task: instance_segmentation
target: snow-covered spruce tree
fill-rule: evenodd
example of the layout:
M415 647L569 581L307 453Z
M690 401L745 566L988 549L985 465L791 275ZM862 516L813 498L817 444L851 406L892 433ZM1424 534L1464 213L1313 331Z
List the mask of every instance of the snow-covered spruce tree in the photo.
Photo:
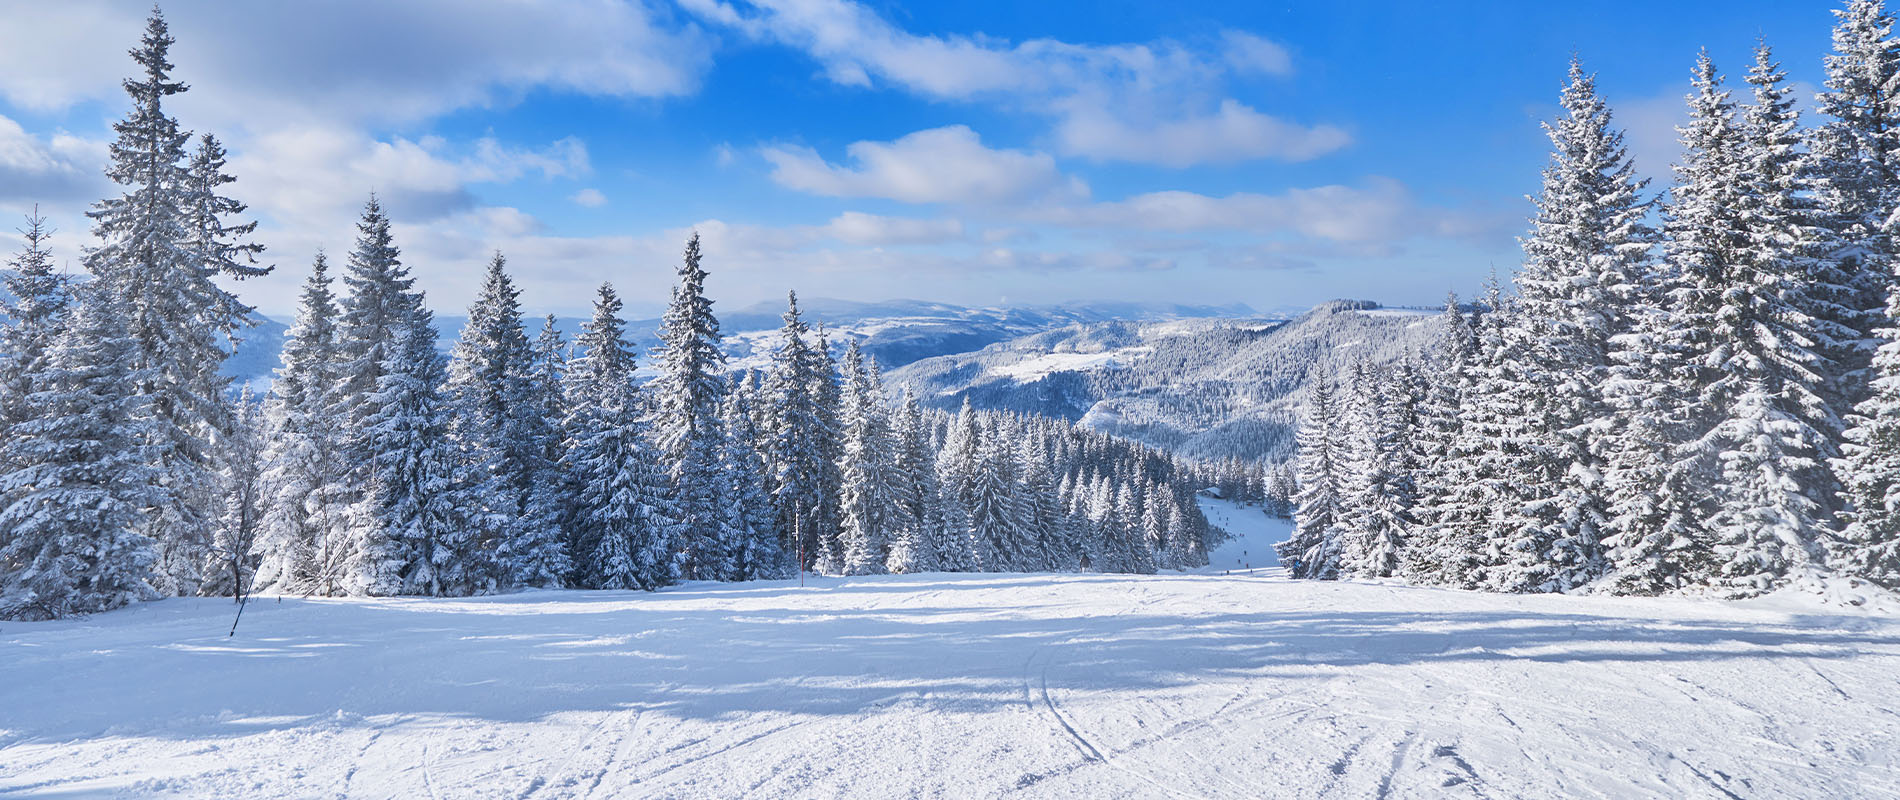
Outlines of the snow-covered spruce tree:
M219 463L220 495L224 501L216 525L207 562L199 570L204 577L204 594L216 596L227 595L239 600L253 590L260 559L257 548L263 528L263 519L267 501L263 479L265 430L262 406L248 385L242 389L228 435L220 444Z
M59 333L71 300L71 292L64 277L56 272L47 245L51 232L36 207L20 231L25 247L8 263L12 271L0 277L0 286L4 286L5 296L0 298L0 431L27 419L29 399L33 391L30 376L43 372L48 354Z
M846 574L859 575L884 573L897 516L890 480L894 456L881 388L874 378L875 364L869 366L856 339L849 343L844 364L844 385L842 417L841 489L843 570Z
M1074 568L1065 565L1070 544L1064 524L1065 513L1061 506L1042 434L1021 436L1014 453L1018 466L1018 498L1019 532L1017 562L1019 569L1026 571L1066 571ZM1156 549L1166 548L1167 531L1165 518L1154 532ZM1167 566L1175 566L1174 554L1169 551Z
M1847 503L1846 522L1832 561L1849 574L1861 576L1889 588L1900 589L1900 286L1889 293L1888 326L1879 331L1884 340L1873 361L1875 376L1872 395L1858 406L1846 434L1845 455L1839 466Z
M1373 370L1362 362L1354 381L1352 405L1358 409L1350 417L1347 435L1352 445L1348 471L1342 484L1348 521L1342 526L1341 573L1359 577L1390 577L1396 575L1416 522L1412 515L1415 502L1414 469L1411 438L1417 423L1415 392L1418 388L1415 370L1404 364L1389 372Z
M420 296L391 236L390 221L372 195L357 226L358 237L347 263L343 281L349 292L342 304L336 342L336 370L331 376L334 392L328 415L340 432L343 470L336 484L340 506L359 510L366 501L374 452L368 440L367 419L380 407L375 398L391 356L422 311ZM350 531L361 521L349 521L343 530L333 531L334 541L324 547L317 593L335 595L349 590L340 580L361 560L352 549L361 538Z
M1299 492L1294 499L1295 524L1289 540L1276 546L1280 558L1293 578L1333 579L1338 577L1340 552L1338 529L1344 507L1342 484L1344 464L1334 391L1326 379L1322 378L1311 383L1299 435L1298 464Z
M685 529L688 578L713 579L733 571L722 548L722 518L720 493L729 480L719 473L724 443L718 420L725 384L721 374L725 361L719 325L703 287L707 274L701 265L700 239L695 231L685 245L678 280L659 332L661 346L652 353L659 373L653 382L654 422L663 460L674 486L674 494Z
M622 304L610 285L601 285L593 316L576 343L582 354L571 361L568 375L570 414L566 424L570 443L566 470L579 488L571 549L576 553L580 584L596 588L653 590L678 581L683 563L679 525L669 495L669 483L655 446L649 439L644 402L634 376L634 356L618 314Z
M1802 422L1777 409L1770 391L1758 381L1740 397L1734 411L1711 434L1731 443L1721 454L1724 501L1707 523L1715 536L1716 586L1736 597L1763 593L1793 580L1802 580L1820 568L1824 559L1813 537L1813 525L1821 507L1803 491L1797 476L1812 468L1815 460Z
M528 409L524 418L524 434L531 444L533 477L529 490L525 517L531 529L547 537L539 541L524 541L524 551L534 555L526 560L528 567L517 574L543 576L524 581L529 585L560 586L572 572L576 555L568 550L569 539L565 528L572 516L574 488L562 466L567 445L562 423L568 412L563 386L565 371L566 345L553 314L544 317L541 329L532 345L531 361L528 371Z
M790 557L785 553L776 525L776 515L766 481L766 466L757 445L762 436L752 404L757 383L751 383L753 374L749 372L728 390L721 412L723 439L719 474L726 482L719 495L721 506L722 546L728 571L718 579L736 581L779 578L789 572Z
M260 559L256 588L292 592L324 591L337 584L325 569L340 568L343 560L335 554L347 550L348 493L343 482L346 471L343 449L347 436L337 415L338 331L339 312L324 254L319 251L303 290L293 325L289 329L269 396L263 405L267 429L262 480L265 510L257 543Z
M789 296L780 346L774 357L766 388L769 415L770 461L779 528L788 552L803 560L802 567L809 570L822 554L820 550L825 541L824 508L829 469L825 462L831 446L824 412L820 409L822 385L831 379L823 373L824 358L813 352L806 339L811 334L801 318L794 293Z
M1650 272L1648 252L1656 237L1644 220L1650 205L1638 196L1646 183L1636 178L1620 132L1611 127L1611 112L1596 91L1594 79L1573 59L1561 101L1564 113L1545 128L1553 144L1530 235L1523 240L1526 262L1517 277L1518 303L1512 318L1514 345L1505 349L1506 375L1533 405L1534 446L1523 450L1511 477L1522 486L1527 502L1513 508L1506 520L1508 557L1491 576L1492 587L1508 591L1564 591L1593 580L1602 571L1598 547L1607 506L1601 482L1601 452L1596 448L1609 417L1599 392L1609 367L1609 339L1625 328L1629 294Z
M159 550L154 581L162 593L196 593L217 507L214 444L231 416L224 393L229 381L218 373L227 351L219 334L249 323L250 310L215 282L220 275L241 278L262 272L236 263L234 256L253 253L255 246L231 243L249 228L205 221L243 206L216 198L216 186L228 180L219 172L193 176L184 148L189 137L165 111L164 100L187 89L170 77L169 48L174 42L162 17L155 10L133 56L144 74L123 83L134 108L114 126L107 177L124 190L121 195L100 201L88 212L98 244L87 252L85 263L102 287L119 296L136 350L141 393L151 397L150 454L159 470L155 486L163 491L144 521Z
M812 361L808 374L814 382L810 394L815 400L815 418L819 425L818 449L821 455L818 467L819 480L815 516L818 525L819 553L818 571L836 575L843 571L844 549L841 537L843 514L841 505L843 478L840 468L843 444L841 414L843 403L843 382L824 327L820 325L815 332L814 346L808 351Z
M213 134L202 134L187 166L181 201L188 237L187 246L204 269L213 275L243 279L268 275L274 268L257 264L257 257L266 249L263 244L247 240L255 231L257 222L233 222L229 218L245 213L248 205L220 193L224 187L237 179L226 172L226 151ZM241 328L253 325L252 309L239 303L234 295L220 291L213 297L225 307L212 306L206 323L215 326L219 334L235 340Z
M1414 513L1416 522L1411 541L1403 557L1400 573L1414 582L1433 584L1445 582L1438 557L1440 545L1449 528L1459 523L1450 510L1463 486L1461 473L1468 467L1454 455L1462 424L1461 411L1465 389L1470 380L1477 343L1474 328L1454 295L1448 297L1441 319L1442 334L1431 357L1432 368L1438 379L1430 382L1417 402L1418 424L1413 445L1418 468L1415 477L1417 497Z
M979 568L984 571L1015 571L1021 544L1023 523L1017 498L1019 486L1016 462L1006 436L997 430L993 422L980 437L977 466L973 478L969 503L970 522Z
M137 342L126 329L127 312L117 294L95 284L79 294L76 310L36 371L26 381L36 390L28 397L27 419L11 426L0 440L8 470L0 479L0 618L47 619L110 609L157 596L151 584L154 543L143 532L142 515L156 500L157 470L145 452L152 438L142 429L151 420L147 397L138 390L144 376L137 364Z
M1612 338L1612 367L1603 392L1615 416L1605 444L1605 485L1611 517L1602 544L1607 571L1596 586L1616 594L1657 594L1707 579L1712 562L1711 540L1703 524L1711 475L1699 439L1700 418L1691 419L1704 406L1695 399L1698 385L1686 333L1675 312L1685 294L1680 272L1667 260L1630 315L1631 329Z
M469 496L479 507L464 509L476 526L480 550L493 556L494 581L503 586L558 586L568 568L568 556L554 524L535 503L536 481L545 475L545 417L535 395L536 355L523 326L517 289L507 271L505 259L499 251L491 258L482 287L469 310L468 321L451 355L446 391L452 406L451 435L460 449L459 457L470 476Z
M942 569L934 542L938 533L932 526L942 524L938 508L938 486L929 430L923 418L921 407L914 395L907 394L897 416L895 435L897 449L893 463L892 488L896 497L898 518L887 568L892 573L912 573L937 571Z
M361 509L349 585L352 593L376 595L411 594L460 597L494 590L491 568L471 516L481 512L468 476L458 469L459 455L450 436L450 402L442 391L447 378L445 360L435 347L437 333L428 310L417 308L386 358L359 438L369 461L370 489Z
M1698 63L1690 123L1683 136L1689 147L1666 225L1666 252L1685 284L1673 313L1692 349L1692 363L1703 379L1689 395L1707 409L1690 408L1689 421L1701 432L1699 447L1715 455L1725 476L1763 446L1755 439L1772 427L1776 451L1799 454L1776 468L1787 476L1772 489L1800 496L1771 502L1762 494L1772 486L1755 481L1694 481L1713 490L1707 502L1718 538L1733 541L1739 520L1755 519L1764 502L1774 506L1810 543L1834 496L1834 479L1822 460L1834 454L1831 432L1840 428L1829 407L1814 330L1799 301L1808 286L1806 261L1796 249L1802 230L1794 197L1797 187L1792 111L1775 92L1761 93L1746 125L1736 125L1713 68L1705 55ZM1807 562L1735 553L1736 541L1727 542L1720 560L1748 562L1718 567L1724 575L1746 570L1748 586L1758 584L1756 567L1779 563L1793 568ZM1778 550L1780 542L1746 537ZM1766 412L1752 404L1757 401L1770 405Z
M1507 527L1527 501L1516 475L1531 459L1537 445L1529 396L1522 393L1521 360L1505 357L1519 337L1511 325L1512 311L1494 274L1487 280L1481 313L1474 318L1475 348L1468 370L1460 379L1461 406L1459 422L1442 482L1454 490L1436 509L1432 533L1418 558L1433 564L1435 582L1463 588L1481 588L1505 558L1504 545L1512 540L1514 529Z
M1894 104L1895 76L1900 73L1900 44L1893 36L1894 21L1881 0L1852 0L1835 13L1838 22L1832 32L1833 53L1827 56L1825 88L1816 98L1823 122L1807 135L1807 187L1814 204L1812 236L1807 239L1811 261L1806 290L1816 301L1812 312L1828 330L1842 330L1846 334L1825 343L1823 354L1831 365L1827 392L1837 418L1845 417L1869 392L1869 358L1878 344L1875 329L1881 326L1888 285L1893 284L1894 246L1883 230L1900 192L1900 106Z

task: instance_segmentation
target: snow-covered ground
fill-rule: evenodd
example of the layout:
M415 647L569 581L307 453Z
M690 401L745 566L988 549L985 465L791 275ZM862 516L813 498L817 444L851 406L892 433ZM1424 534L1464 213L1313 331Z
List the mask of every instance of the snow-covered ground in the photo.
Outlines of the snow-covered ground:
M266 600L253 605L232 639L228 603L173 599L73 622L0 624L0 795L240 797L1235 797L1900 797L1900 620L1774 599L1747 603L1485 595L1377 584L1289 582L1254 557L1283 532L1255 511L1214 506L1216 521L1242 533L1203 575L934 575L679 587L659 593L539 592L469 600Z

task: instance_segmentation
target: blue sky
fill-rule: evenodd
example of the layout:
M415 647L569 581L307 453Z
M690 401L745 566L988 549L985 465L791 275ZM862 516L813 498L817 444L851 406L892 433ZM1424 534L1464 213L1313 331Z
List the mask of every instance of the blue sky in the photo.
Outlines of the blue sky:
M397 238L438 310L465 306L490 251L508 254L531 311L581 312L599 280L612 280L639 312L663 303L685 232L703 233L715 298L730 307L799 292L861 300L907 297L971 304L1119 300L1242 303L1269 310L1349 296L1420 305L1474 289L1488 269L1511 270L1546 147L1537 123L1550 116L1573 51L1597 74L1644 172L1665 180L1689 69L1701 46L1740 84L1756 36L1766 36L1808 97L1819 83L1832 19L1827 3L1749 2L1587 3L956 2L923 5L839 0L573 0L358 0L297 4L173 0L163 5L176 37L177 76L194 87L173 106L185 127L218 134L231 147L235 197L251 203L278 274L242 287L266 313L287 314L315 249L345 254L364 197L377 190L398 222ZM110 125L127 107L119 87L148 4L71 0L10 8L0 40L0 211L12 217L38 203L56 223L61 256L74 261L85 240L84 207L110 189L99 176Z

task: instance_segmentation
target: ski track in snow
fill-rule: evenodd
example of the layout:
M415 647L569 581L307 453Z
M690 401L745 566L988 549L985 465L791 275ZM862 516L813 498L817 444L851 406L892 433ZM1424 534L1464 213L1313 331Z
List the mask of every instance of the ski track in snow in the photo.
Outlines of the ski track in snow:
M1811 798L1900 797L1900 619L1778 596L1744 603L1476 594L1380 583L1286 581L1270 550L1286 529L1256 511L1208 501L1209 518L1236 533L1196 575L926 575L676 587L662 592L536 592L477 599L259 599L230 639L228 602L172 599L69 622L0 624L0 797L464 798L940 797L951 798L1555 797Z

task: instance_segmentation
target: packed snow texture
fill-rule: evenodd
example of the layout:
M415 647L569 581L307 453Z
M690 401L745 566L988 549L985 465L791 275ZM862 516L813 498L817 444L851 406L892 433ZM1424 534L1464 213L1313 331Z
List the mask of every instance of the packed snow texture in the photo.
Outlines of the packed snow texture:
M1741 603L1481 594L1372 583L1288 581L1260 560L1286 529L1252 510L1210 503L1210 519L1238 532L1198 575L922 575L672 587L660 592L534 592L478 599L261 599L228 640L229 601L172 599L78 620L0 626L0 795L211 797L1052 797L1867 797L1899 795L1900 619L1830 610L1779 597Z

